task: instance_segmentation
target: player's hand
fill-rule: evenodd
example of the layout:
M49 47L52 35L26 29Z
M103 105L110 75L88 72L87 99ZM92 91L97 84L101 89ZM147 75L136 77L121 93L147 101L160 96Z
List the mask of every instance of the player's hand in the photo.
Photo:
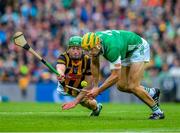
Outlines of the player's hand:
M98 94L99 96L100 91L99 93L99 88L98 87L94 87L91 91L90 89L90 92L87 93L87 97L91 98L95 98Z
M77 104L73 101L71 102L69 102L62 105L62 110L68 110L74 108Z
M65 81L65 75L59 75L61 76L57 76L58 81L61 83Z

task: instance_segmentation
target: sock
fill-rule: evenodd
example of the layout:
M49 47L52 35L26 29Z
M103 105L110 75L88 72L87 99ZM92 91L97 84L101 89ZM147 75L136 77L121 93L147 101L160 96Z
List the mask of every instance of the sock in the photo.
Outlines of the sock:
M161 109L159 108L157 104L155 104L155 105L151 107L151 108L154 114L155 112L157 114L162 113Z
M95 112L98 111L98 107L99 109L98 105L98 103L96 109L92 110Z
M148 93L152 98L155 94L156 93L154 88L152 88L144 87L144 88Z
M96 113L99 112L100 107L98 103L97 106L96 110L94 110Z

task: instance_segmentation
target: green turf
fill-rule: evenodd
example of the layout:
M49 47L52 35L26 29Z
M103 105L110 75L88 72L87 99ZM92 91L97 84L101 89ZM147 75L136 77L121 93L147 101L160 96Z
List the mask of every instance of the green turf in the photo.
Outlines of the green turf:
M88 117L90 111L87 109L80 106L74 109L67 111L61 111L60 105L51 103L0 103L0 131L42 131L40 132L47 131L51 132L62 131L70 131L68 132L75 131L100 131L104 132L109 131L117 132L115 131L142 132L149 132L153 131L162 132L180 132L180 104L162 104L161 107L165 111L166 119L162 120L149 120L147 119L150 113L150 109L143 104L129 104L131 105L125 104L103 104L103 109L100 117Z

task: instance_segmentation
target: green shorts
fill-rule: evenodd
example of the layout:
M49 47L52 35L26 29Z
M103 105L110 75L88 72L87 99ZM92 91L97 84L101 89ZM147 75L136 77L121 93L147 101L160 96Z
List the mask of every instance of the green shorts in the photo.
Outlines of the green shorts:
M140 44L136 50L134 50L130 56L122 60L122 66L128 66L133 63L138 62L149 62L150 60L150 47L146 40L145 41L142 37L141 40L142 38L142 44Z

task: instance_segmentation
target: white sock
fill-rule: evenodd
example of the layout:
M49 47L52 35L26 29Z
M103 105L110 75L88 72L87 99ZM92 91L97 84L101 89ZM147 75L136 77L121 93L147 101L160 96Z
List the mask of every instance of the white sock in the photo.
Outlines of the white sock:
M155 105L152 107L151 108L154 114L155 113L157 114L162 113L161 109L156 105L158 104Z
M154 113L159 114L160 113L161 115L162 111L159 109L153 112Z
M152 98L155 94L156 93L154 88L152 88L144 87L144 88L148 93Z

